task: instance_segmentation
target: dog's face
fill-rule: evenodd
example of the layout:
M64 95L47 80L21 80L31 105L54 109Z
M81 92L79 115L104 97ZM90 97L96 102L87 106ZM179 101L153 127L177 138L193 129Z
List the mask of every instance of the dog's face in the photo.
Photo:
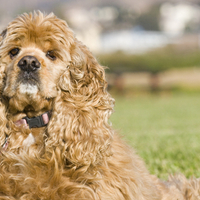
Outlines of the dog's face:
M9 98L9 103L13 112L23 111L24 109L35 110L35 111L43 109L52 98L56 97L58 91L57 86L58 80L61 75L68 67L71 61L70 48L73 41L73 33L64 22L53 15L44 16L40 13L33 15L24 15L18 18L9 24L6 30L2 34L2 42L0 51L1 59L1 70L4 70L5 74L5 79L2 90L3 90L3 95Z

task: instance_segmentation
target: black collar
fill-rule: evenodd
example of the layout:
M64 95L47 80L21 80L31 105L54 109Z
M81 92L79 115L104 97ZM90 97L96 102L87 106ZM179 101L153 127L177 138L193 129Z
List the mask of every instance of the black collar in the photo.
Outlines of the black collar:
M28 127L31 128L38 128L43 127L47 125L50 119L51 115L51 111L47 111L49 112L46 112L41 115L36 117L28 118L27 116L15 122L16 125L19 126L23 125L24 126L28 128Z

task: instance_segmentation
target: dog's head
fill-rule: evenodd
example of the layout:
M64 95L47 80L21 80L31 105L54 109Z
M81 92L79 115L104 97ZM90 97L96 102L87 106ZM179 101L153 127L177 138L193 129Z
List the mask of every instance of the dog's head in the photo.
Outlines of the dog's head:
M106 93L105 89L107 85L105 79L105 75L103 67L101 67L93 56L84 45L75 38L73 33L66 23L66 22L57 18L54 14L44 15L41 11L28 14L23 14L10 23L6 29L2 32L1 37L0 51L1 77L0 89L3 95L9 99L9 109L11 113L38 111L50 109L52 99L55 99L61 92L65 92L65 98L67 94L69 98L73 96L74 101L79 98L79 100L88 102L88 99L93 99L99 93Z
M72 60L70 54L72 46L74 42L74 37L72 31L70 30L65 22L57 18L52 14L46 16L39 12L32 14L24 14L13 21L8 25L7 29L3 31L0 53L1 57L1 66L5 73L5 80L3 88L3 95L9 98L11 110L14 112L27 110L38 110L43 109L50 99L55 98L58 92L57 84L62 73L64 73L69 66Z

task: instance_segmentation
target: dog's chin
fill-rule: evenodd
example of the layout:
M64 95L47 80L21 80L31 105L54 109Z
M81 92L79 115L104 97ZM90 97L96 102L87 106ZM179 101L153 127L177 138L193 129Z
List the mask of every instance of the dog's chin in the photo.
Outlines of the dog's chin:
M23 94L32 95L36 95L38 93L38 89L39 90L37 85L29 83L21 83L19 86L19 93Z

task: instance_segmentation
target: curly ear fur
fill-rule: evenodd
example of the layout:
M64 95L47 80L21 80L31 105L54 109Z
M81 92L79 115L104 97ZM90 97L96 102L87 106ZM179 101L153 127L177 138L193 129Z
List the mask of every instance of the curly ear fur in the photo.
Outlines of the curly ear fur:
M0 137L0 147L5 141L6 135L9 135L7 125L8 119L7 121L6 112L7 114L6 107L6 102L2 97L2 91L4 86L5 76L5 66L2 64L1 63L0 70L0 128L1 132ZM7 29L5 29L1 32L0 37L0 45L1 47L4 38L5 38L7 31Z
M112 138L112 131L108 123L108 119L113 109L114 101L106 90L107 84L105 80L105 75L104 68L100 66L89 50L80 42L75 39L71 47L71 63L65 72L60 78L59 82L60 94L56 99L53 115L53 117L48 127L48 132L51 133L49 142L50 146L59 142L65 150L64 154L68 163L72 163L76 165L76 167L80 167L80 165L86 166L95 165L100 162L104 158L110 155L110 151L109 149Z

